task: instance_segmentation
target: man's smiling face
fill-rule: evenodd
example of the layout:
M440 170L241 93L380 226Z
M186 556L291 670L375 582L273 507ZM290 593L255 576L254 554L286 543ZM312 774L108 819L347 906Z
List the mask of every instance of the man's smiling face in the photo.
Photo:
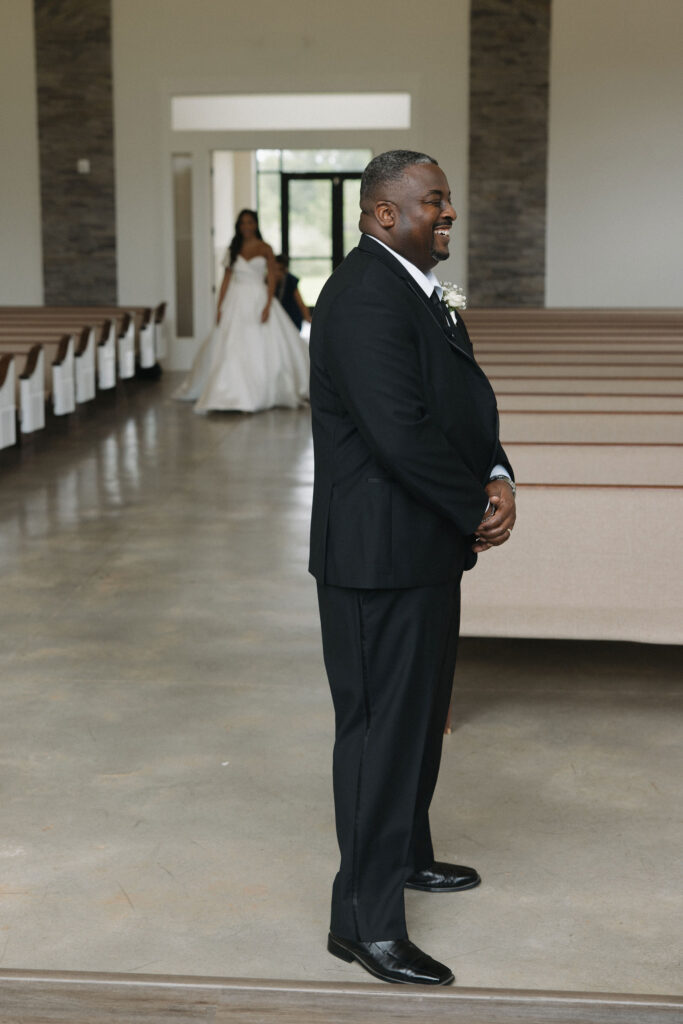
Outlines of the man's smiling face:
M449 258L450 229L457 216L450 200L450 191L445 174L438 165L425 163L409 166L399 181L392 184L387 191L387 198L395 213L393 225L384 225L390 236L389 245L425 273L439 262Z

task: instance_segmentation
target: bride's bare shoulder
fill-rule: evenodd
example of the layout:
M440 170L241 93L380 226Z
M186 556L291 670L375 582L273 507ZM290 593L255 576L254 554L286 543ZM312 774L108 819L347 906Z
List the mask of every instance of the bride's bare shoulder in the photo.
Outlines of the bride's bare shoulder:
M255 239L247 245L243 245L242 253L246 260L259 256L263 256L267 258L272 257L273 253L271 246L262 240Z

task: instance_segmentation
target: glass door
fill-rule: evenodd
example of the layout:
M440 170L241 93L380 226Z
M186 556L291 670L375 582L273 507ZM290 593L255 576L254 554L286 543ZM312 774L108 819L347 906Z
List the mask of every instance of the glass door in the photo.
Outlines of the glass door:
M283 253L289 260L289 271L299 279L299 289L305 303L310 306L314 305L321 288L333 269L332 220L333 206L331 177L303 174L281 174L282 200L282 243Z
M344 176L342 180L343 206L343 223L342 227L343 233L343 259L358 244L360 233L359 227L360 209L360 176Z
M288 173L282 172L281 180L282 250L289 261L291 273L299 278L299 289L306 305L314 306L321 288L334 269L358 240L358 233L360 173Z

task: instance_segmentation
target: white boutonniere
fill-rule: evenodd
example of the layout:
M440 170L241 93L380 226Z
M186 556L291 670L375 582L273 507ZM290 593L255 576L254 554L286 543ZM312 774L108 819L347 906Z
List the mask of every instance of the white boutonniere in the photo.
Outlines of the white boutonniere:
M454 313L458 310L464 310L467 306L467 298L465 294L459 286L451 282L442 282L443 295L442 297L445 304L455 320Z

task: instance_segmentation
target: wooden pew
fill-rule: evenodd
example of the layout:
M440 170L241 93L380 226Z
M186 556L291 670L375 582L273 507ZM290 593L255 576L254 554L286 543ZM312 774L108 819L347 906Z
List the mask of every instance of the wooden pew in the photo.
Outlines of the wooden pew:
M35 336L24 339L13 337L7 338L0 328L0 353L8 353L27 357L37 344L42 354L40 365L43 382L42 387L43 401L50 398L55 416L65 415L75 410L75 352L74 335L66 334L56 337L51 333L41 339Z
M116 383L117 344L118 322L101 316L86 323L83 317L71 313L46 316L32 311L26 314L4 314L0 309L0 337L24 342L29 341L44 343L68 331L73 336L76 362L74 369L76 376L76 400L80 402L92 400L95 396L95 373L97 370L97 385L101 390L114 387ZM127 342L132 351L134 344L133 331L129 329ZM106 322L107 336L102 335L102 327ZM128 376L134 375L134 361L132 371Z
M148 306L124 306L14 307L6 306L0 307L0 323L26 322L27 317L32 316L55 323L63 324L75 318L81 327L85 324L99 324L104 317L118 321L116 340L119 375L123 380L134 376L135 370L134 360L137 356L141 368L150 368L166 355L165 324L166 303L162 302L153 309ZM99 386L113 387L110 373L103 377Z
M0 306L0 449L15 444L17 419L22 433L30 433L45 427L45 401L51 401L54 413L59 416L72 412L76 404L94 400L98 390L112 390L118 379L129 379L135 375L137 363L143 368L154 367L165 352L164 329L166 303L161 303L155 308L144 306L125 307L93 306L54 307Z
M37 343L25 352L0 352L0 421L2 425L0 436L0 448L16 443L16 424L18 419L22 433L31 433L45 427L45 359L43 347Z
M54 325L50 327L39 324L26 324L19 326L7 326L0 321L0 344L24 347L39 343L51 348L60 341L66 332L73 340L73 352L74 400L78 403L89 401L95 397L96 331L92 328L87 329ZM52 361L48 355L46 370L47 374L46 389L48 394L58 393L58 381L52 382Z
M497 395L501 419L501 439L517 471L519 519L510 543L481 557L479 567L462 582L468 593L463 612L463 634L481 636L569 636L671 643L680 640L681 585L661 587L661 579L670 580L671 551L659 538L658 523L679 521L683 498L683 310L467 310L464 314L477 359L488 374ZM500 577L516 579L514 589L496 589ZM646 574L631 571L634 564L648 566Z
M16 441L16 380L15 357L12 353L0 354L0 449L14 445Z
M0 352L10 352L16 354L27 354L35 344L41 345L44 351L44 396L51 401L55 415L65 415L74 411L76 402L76 336L71 332L61 334L51 330L31 330L24 332L0 326ZM87 350L79 355L79 359L92 358L92 353Z

